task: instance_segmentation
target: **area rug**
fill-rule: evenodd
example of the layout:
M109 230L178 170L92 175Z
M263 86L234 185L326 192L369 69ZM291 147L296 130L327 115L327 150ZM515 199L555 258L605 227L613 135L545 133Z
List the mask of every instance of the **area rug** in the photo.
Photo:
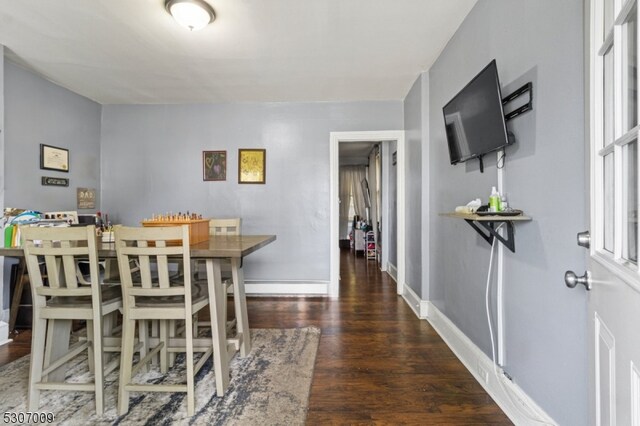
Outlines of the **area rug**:
M315 360L320 337L320 329L314 327L295 329L251 329L252 349L248 357L235 356L230 365L231 380L228 390L222 398L215 395L215 378L210 358L196 376L196 411L194 417L186 417L186 393L131 393L129 412L123 416L118 416L116 410L118 378L117 370L106 377L105 400L105 412L103 416L96 416L93 395L87 392L42 391L39 412L52 412L55 416L55 424L68 425L304 425ZM5 366L0 369L0 409L1 413L25 412L29 363L28 355ZM184 376L184 360L180 354L173 368L165 376L153 368L148 372L138 374L136 383L179 382ZM89 376L86 365L86 357L80 356L69 369L68 376L79 382L86 381Z

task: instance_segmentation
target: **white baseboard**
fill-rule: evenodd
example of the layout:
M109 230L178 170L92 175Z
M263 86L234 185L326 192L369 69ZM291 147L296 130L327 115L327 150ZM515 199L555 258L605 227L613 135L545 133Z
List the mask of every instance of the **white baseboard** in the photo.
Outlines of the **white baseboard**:
M396 266L390 263L388 263L387 268L387 272L396 283L397 283L397 270Z
M499 367L494 368L494 362L483 352L436 307L428 301L424 301L428 315L427 319L442 338L470 372L506 414L516 425L525 424L541 424L556 425L555 421L546 413L518 386L506 378Z
M9 337L9 328L7 323L3 321L0 321L0 346L1 346L12 341Z
M425 300L421 300L420 303L420 316L418 316L422 319L428 319L430 311L430 306L433 306L430 302Z
M264 295L297 296L328 296L329 281L271 281L245 280L245 291L247 295Z
M405 283L403 286L403 290L402 295L403 299L407 302L408 306L411 308L418 318L420 318L420 308L421 300L413 290Z

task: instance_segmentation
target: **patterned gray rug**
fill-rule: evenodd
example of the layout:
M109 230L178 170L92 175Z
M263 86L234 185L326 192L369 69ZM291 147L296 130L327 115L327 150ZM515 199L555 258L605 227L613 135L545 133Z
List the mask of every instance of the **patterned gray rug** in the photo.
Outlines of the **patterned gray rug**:
M119 417L116 412L117 388L117 370L107 375L105 394L105 414L101 417L96 416L92 393L82 392L43 391L39 412L54 412L55 424L78 425L282 425L304 425L311 383L320 334L320 330L314 327L295 329L251 329L252 347L251 353L246 358L234 357L231 363L231 380L227 393L222 397L215 396L215 379L210 358L198 374L196 380L196 414L190 418L186 417L186 394L154 393L131 393L129 414ZM0 409L1 413L26 411L27 382L29 367L29 355L0 368ZM185 376L181 367L183 359L180 355L174 366L165 377L155 370L139 374L140 382L179 382ZM74 381L87 381L86 357L79 356L67 375L74 377Z

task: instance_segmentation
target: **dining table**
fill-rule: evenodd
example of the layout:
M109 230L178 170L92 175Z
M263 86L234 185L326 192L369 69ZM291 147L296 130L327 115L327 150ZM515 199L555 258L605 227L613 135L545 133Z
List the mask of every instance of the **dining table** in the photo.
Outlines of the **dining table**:
M240 352L240 356L245 356L251 351L251 345L245 294L243 265L245 257L276 240L276 235L217 235L209 236L208 240L190 245L190 255L192 260L203 260L206 266L206 277L210 311L211 337L194 339L194 346L213 344L213 363L216 382L216 392L218 396L223 396L230 382L229 363L235 352ZM226 291L222 281L221 262L226 259L230 261L233 278L239 282L237 294L234 294L236 313L236 336L232 338L227 337L227 322L225 317ZM0 248L0 256L20 259L18 277L14 293L19 295L12 300L10 318L10 330L13 330L23 284L24 268L24 252L20 247ZM62 321L56 326L54 338L57 343L51 354L51 363L68 352L71 321ZM98 257L109 261L105 273L106 277L117 273L116 251L114 242L100 242L98 246ZM105 337L105 347L117 345L119 338ZM52 377L63 377L65 371L61 368L49 374ZM181 338L171 338L177 340Z

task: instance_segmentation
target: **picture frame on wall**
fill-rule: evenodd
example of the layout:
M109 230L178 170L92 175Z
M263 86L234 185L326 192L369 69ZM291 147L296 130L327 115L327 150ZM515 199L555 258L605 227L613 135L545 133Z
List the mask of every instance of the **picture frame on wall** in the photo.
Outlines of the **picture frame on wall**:
M227 157L227 151L203 151L203 181L226 181Z
M266 180L266 149L238 149L238 183L243 184L265 184Z
M47 170L52 170L56 171L69 172L69 150L64 148L44 144L40 144L40 169Z

